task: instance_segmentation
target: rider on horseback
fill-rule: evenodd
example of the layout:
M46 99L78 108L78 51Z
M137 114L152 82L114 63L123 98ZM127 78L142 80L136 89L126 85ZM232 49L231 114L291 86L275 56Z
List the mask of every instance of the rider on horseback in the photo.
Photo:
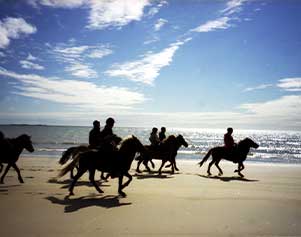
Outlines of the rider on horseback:
M149 140L151 143L151 148L153 149L157 149L159 147L160 141L160 140L157 133L158 131L158 130L155 126L154 128L153 126L152 131L150 134Z
M95 120L93 123L93 129L90 131L89 136L89 148L96 149L98 149L100 146L101 140L100 123L98 120Z
M234 141L233 136L232 138L233 128L229 127L228 129L227 127L227 132L228 133L224 134L224 146L228 157L233 156L237 145Z
M117 135L114 134L112 129L114 125L115 121L114 119L110 117L106 120L106 124L104 128L100 133L100 142L101 146L102 146L111 151L113 151L117 149L117 145L119 145L115 142Z

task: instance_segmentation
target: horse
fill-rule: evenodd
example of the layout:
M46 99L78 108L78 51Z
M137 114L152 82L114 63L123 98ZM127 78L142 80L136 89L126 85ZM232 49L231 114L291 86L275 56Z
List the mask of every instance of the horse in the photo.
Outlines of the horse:
M201 166L200 167L207 161L210 156L212 156L212 160L209 164L208 166L207 173L210 177L211 174L210 169L213 164L218 168L219 172L220 177L223 173L222 169L219 167L219 163L221 159L225 159L231 161L235 163L238 163L238 169L233 172L238 172L239 177L244 177L244 176L241 172L244 168L243 162L246 160L248 154L251 147L256 149L260 146L259 145L249 138L245 138L239 142L234 150L230 156L229 153L226 149L225 147L220 146L210 149L201 162L197 163Z
M76 164L79 164L79 168L78 172L75 176L69 188L69 195L74 195L73 190L76 183L79 178L87 171L89 171L89 179L99 193L103 193L103 192L96 183L94 179L95 171L97 170L109 173L112 178L119 178L118 193L123 197L127 196L122 190L129 185L132 180L132 176L128 173L131 166L133 160L137 152L146 156L146 150L140 141L134 135L122 141L119 149L115 151L109 151L105 149L93 150L88 151L77 154L72 161L72 162L62 169L58 176L58 178L63 176L74 168ZM123 178L125 175L129 180L123 184Z
M3 168L3 164L1 163L7 163L7 166L2 176L1 175L0 183L4 184L4 179L6 175L10 168L10 166L14 168L18 175L18 179L20 183L24 183L19 169L16 163L18 161L19 157L23 150L24 149L25 149L30 152L34 152L34 149L32 144L31 139L27 134L24 134L17 137L18 138L9 139L5 139L1 141L0 150L1 154L0 159L0 174Z
M149 153L148 157L144 157L143 154L142 154L135 159L139 161L138 162L136 172L140 173L141 172L139 168L142 161L144 165L150 173L150 169L147 164L152 159L157 159L162 160L162 162L161 166L158 171L161 175L161 171L164 165L168 160L171 164L171 173L174 173L174 170L179 170L176 165L175 157L176 157L178 149L183 145L187 148L188 144L185 140L182 135L178 135L177 137L173 135L171 135L162 141L162 143L157 147L159 148L153 148L149 145L145 146Z
M90 146L86 145L79 145L81 146L76 146L68 148L67 150L62 153L62 156L59 161L59 164L62 165L66 164L69 159L73 159L76 155L82 152L86 152L94 149L96 150L100 148L91 148ZM113 136L112 137L112 141L116 144L118 145L121 141L122 139L119 137L115 135ZM72 169L70 172L70 176L73 180L74 177L74 173ZM105 177L103 172L102 171L101 178L101 179L106 180L106 177ZM78 172L78 165L75 166Z

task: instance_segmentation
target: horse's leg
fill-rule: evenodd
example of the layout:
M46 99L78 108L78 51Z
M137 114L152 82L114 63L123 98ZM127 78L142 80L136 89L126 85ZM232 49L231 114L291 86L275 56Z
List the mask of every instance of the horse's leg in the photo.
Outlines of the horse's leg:
M12 167L14 168L18 175L18 179L20 183L24 183L23 179L22 179L20 171L15 162L13 165L12 163Z
M3 168L3 164L1 162L0 164L0 173L1 173Z
M161 175L162 171L161 171L163 167L166 162L166 160L162 160L162 162L161 166L158 171L159 175Z
M11 166L11 165L9 162L0 180L0 183L4 184L2 183L4 183L4 179Z
M209 163L207 171L208 176L212 175L211 174L210 170L212 165L216 162L215 161L214 159Z
M155 165L153 161L152 160L151 158L150 160L153 170L155 167Z
M143 163L148 172L150 173L151 171L148 165L148 160L144 160Z
M69 188L69 195L74 195L73 190L75 185L78 180L87 170L87 168L83 169L79 169L77 173L74 177L72 182L71 183L70 187Z
M90 170L89 168L89 179L90 181L99 193L103 193L103 192L99 187L95 181L95 168L91 168Z
M123 175L120 175L119 178L118 192L122 197L126 197L126 195L122 190L123 188L122 183L123 179Z
M218 176L219 176L223 175L223 171L222 170L219 166L220 159L219 161L218 159L215 163L215 166L218 168L219 172Z
M238 173L240 177L244 177L244 175L239 171L242 171L244 168L244 166L242 162L240 163L239 164L239 168Z
M179 170L176 164L176 157L174 157L173 160L174 167L176 171L180 171Z
M132 177L128 172L123 175L126 176L128 179L129 180L122 185L122 189L123 189L128 186L131 182L132 181Z
M109 176L109 174L105 175L105 174L102 170L101 173L101 180L107 181L107 180Z

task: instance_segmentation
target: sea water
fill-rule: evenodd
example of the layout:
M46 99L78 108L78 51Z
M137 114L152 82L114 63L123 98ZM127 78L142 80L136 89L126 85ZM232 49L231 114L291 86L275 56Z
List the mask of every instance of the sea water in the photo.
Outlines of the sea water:
M13 138L25 133L31 136L35 150L34 154L23 151L22 156L39 157L50 157L55 159L59 159L64 151L70 147L88 143L88 134L92 127L68 126L55 126L33 125L0 125L0 130L4 133L6 137ZM254 162L286 163L301 164L301 131L276 131L254 130L234 130L233 136L236 142L247 137L248 137L260 145L258 149L251 148L247 161ZM223 145L223 136L226 129L201 129L167 128L166 136L182 134L189 145L187 148L181 147L178 152L177 159L189 159L198 161L207 153L210 148ZM152 128L116 127L113 132L121 137L125 137L134 134L144 144L149 144L149 136Z

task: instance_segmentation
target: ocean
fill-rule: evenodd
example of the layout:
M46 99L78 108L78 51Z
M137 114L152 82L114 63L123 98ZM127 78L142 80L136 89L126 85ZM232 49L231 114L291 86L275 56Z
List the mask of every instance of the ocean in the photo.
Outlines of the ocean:
M13 138L25 133L31 136L35 149L34 153L23 152L21 156L28 157L50 157L54 159L59 159L63 151L70 147L88 143L88 135L91 127L77 126L55 126L33 125L0 125L0 130L4 133L6 137ZM236 142L247 137L258 143L261 146L257 149L251 149L246 162L265 162L274 163L301 164L301 131L276 131L254 130L237 130L234 128L233 136ZM226 129L205 129L167 128L167 135L175 135L182 134L189 145L187 148L181 147L177 155L177 159L186 159L199 161L207 152L211 147L223 145L223 135ZM121 127L115 127L113 132L121 137L125 137L132 134L138 137L143 144L149 144L148 138L151 131L151 127L147 128Z

